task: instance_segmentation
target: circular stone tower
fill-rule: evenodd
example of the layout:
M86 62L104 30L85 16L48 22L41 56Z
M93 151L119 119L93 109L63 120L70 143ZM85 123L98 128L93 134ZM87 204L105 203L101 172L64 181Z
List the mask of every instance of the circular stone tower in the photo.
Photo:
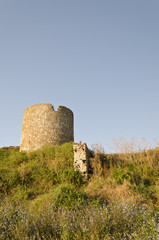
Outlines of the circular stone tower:
M22 133L21 138L20 151L31 151L39 148L44 145L48 145L53 144L58 145L62 144L66 142L74 141L73 118L73 112L69 109L63 106L59 106L57 111L55 111L53 106L50 104L37 104L29 107L25 109L23 118Z

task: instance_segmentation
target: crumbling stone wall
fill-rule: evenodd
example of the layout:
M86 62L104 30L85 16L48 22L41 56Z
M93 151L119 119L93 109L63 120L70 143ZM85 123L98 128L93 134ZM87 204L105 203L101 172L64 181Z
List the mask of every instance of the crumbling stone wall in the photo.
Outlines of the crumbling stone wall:
M53 106L51 105L53 104L37 104L29 107L24 111L22 130L20 149L20 151L31 151L39 148L44 145L57 144L62 144L66 142L74 141L73 115L73 112L69 109L63 106L59 106L57 111L55 111Z
M87 147L86 143L75 143L73 144L74 156L74 168L76 171L80 171L84 177L87 177L88 175L88 168L89 164L90 152L88 148Z

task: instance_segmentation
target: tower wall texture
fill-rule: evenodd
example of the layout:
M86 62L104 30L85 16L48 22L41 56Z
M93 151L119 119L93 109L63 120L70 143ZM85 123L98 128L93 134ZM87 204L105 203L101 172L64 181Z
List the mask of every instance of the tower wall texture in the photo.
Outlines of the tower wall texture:
M80 171L84 177L87 177L88 175L88 167L89 163L90 153L89 149L87 147L86 143L75 143L73 144L74 156L74 168L76 171Z
M62 144L66 142L69 142L74 140L73 117L73 112L69 109L63 106L59 106L57 111L55 111L53 106L50 104L37 104L27 108L24 112L22 130L20 149L20 151L31 151L39 148L44 145L56 144Z

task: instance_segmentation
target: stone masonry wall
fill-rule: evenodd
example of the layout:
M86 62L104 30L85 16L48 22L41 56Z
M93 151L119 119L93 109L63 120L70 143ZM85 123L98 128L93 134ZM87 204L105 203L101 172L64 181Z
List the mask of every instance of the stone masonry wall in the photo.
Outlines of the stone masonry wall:
M88 175L88 168L90 153L89 149L87 147L86 143L75 143L73 144L74 156L74 167L76 171L80 171L84 177L87 177Z
M73 117L73 112L69 109L63 106L59 106L57 111L55 111L53 106L50 104L38 104L28 107L24 112L22 130L20 149L20 151L31 151L39 148L44 145L57 144L62 144L66 142L69 142L74 140Z

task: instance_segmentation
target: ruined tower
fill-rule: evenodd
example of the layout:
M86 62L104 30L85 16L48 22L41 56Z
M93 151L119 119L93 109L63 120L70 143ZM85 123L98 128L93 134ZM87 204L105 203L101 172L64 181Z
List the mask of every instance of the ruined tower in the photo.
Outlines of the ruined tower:
M90 153L89 149L87 147L86 143L75 143L73 144L74 156L74 168L76 171L80 171L82 173L83 177L87 177L88 175L88 167L89 163Z
M57 111L55 111L53 106L51 105L53 104L37 104L29 107L25 109L24 113L21 138L20 151L31 151L39 148L44 145L56 144L62 144L66 142L69 142L74 140L73 117L73 112L69 109L63 106L59 106Z

